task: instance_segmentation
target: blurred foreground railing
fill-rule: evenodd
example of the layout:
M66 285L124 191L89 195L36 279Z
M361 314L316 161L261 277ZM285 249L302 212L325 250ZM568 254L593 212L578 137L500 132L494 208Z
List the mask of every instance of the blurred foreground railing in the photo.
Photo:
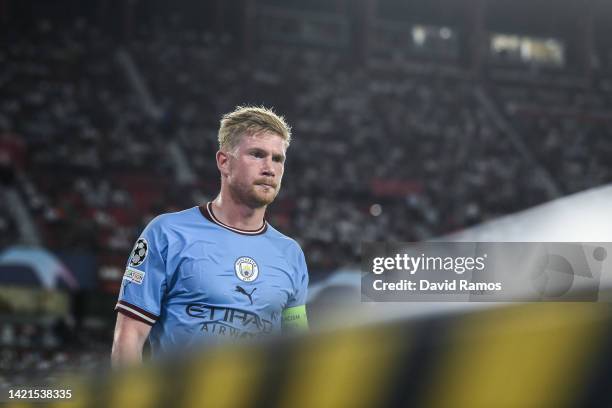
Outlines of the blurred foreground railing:
M253 345L229 345L209 350L196 356L99 375L94 378L72 377L54 388L73 390L70 402L53 401L57 406L180 407L260 406L265 407L350 407L407 406L430 407L522 407L611 406L609 388L612 366L612 313L608 303L547 303L510 306L461 314L430 317L412 321L402 321L323 333L312 333L306 336Z

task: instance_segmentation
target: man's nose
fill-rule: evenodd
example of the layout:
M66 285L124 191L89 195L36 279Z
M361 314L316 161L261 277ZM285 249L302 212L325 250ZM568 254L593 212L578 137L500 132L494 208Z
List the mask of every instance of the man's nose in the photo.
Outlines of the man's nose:
M274 170L273 172L272 168L264 168L262 172L262 176L263 175L267 177L274 177L275 175Z
M262 171L262 175L264 175L268 177L274 177L275 175L272 160L269 158L264 161L264 165Z

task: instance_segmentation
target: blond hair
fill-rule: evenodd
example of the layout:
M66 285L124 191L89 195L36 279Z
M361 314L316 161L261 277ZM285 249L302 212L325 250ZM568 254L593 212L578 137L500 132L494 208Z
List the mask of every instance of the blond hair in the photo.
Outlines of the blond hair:
M225 114L221 120L218 134L219 150L231 151L236 148L245 135L251 135L263 132L271 132L277 134L285 141L288 147L291 140L291 129L282 116L278 115L271 109L263 107L249 106L239 106L232 112Z

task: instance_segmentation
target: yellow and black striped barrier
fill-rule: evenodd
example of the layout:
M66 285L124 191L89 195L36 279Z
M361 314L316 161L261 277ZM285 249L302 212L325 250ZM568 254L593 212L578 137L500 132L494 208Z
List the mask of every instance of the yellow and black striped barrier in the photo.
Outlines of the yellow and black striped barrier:
M73 399L50 404L59 407L292 407L372 407L389 406L434 407L588 407L612 406L611 389L612 375L612 309L606 303L543 303L511 306L459 315L428 318L416 321L396 322L281 340L263 344L223 346L186 360L129 369L92 378L71 379L64 386L73 388ZM29 406L21 402L9 406ZM40 408L40 402L29 404Z

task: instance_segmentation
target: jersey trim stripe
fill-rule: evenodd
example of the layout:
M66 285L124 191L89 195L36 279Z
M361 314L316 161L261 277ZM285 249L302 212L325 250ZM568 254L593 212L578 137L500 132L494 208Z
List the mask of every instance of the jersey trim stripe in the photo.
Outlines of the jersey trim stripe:
M116 311L143 322L152 325L157 321L157 316L127 302L121 300L116 304L115 309Z
M220 221L214 214L212 208L212 203L208 202L205 206L200 206L198 207L201 213L207 220L233 232L244 235L257 235L265 233L267 229L267 222L265 218L261 227L255 230L245 230L232 227Z

